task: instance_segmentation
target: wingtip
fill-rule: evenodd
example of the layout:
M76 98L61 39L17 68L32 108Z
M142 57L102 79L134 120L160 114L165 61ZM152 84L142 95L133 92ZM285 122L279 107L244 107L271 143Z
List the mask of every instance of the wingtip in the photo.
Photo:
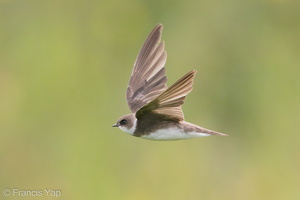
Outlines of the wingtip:
M156 25L154 29L161 31L163 30L163 25L160 23Z
M192 70L191 72L190 70L190 73L195 74L198 72L196 70Z
M184 76L193 77L194 77L197 72L196 70L193 70L189 72Z

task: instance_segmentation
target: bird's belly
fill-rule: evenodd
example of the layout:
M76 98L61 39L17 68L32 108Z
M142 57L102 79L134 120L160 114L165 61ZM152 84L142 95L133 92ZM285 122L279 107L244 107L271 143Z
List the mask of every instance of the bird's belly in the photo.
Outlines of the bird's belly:
M186 132L182 129L175 127L177 128L171 128L161 129L154 132L150 133L146 135L142 135L141 138L152 140L177 140L194 138L207 136L211 135L206 133L192 132Z

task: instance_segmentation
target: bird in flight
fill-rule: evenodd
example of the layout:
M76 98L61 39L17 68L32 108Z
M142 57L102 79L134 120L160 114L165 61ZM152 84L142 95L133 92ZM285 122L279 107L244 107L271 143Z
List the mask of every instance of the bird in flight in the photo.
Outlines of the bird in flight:
M165 66L167 55L165 49L165 43L161 39L163 25L157 24L147 38L142 47L135 62L127 89L126 96L128 105L132 113L120 117L117 122L113 127L118 127L123 131L137 137L152 140L177 140L194 138L213 135L228 136L225 134L210 130L185 121L181 105L183 104L186 97L192 90L193 80L196 73L195 69L189 72L168 88L166 84L167 80L165 73Z

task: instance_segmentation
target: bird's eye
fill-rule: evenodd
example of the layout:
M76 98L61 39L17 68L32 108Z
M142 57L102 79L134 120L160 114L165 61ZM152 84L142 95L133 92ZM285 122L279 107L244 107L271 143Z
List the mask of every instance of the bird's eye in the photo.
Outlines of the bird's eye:
M128 120L124 119L120 121L120 125L124 125L128 122L126 121Z

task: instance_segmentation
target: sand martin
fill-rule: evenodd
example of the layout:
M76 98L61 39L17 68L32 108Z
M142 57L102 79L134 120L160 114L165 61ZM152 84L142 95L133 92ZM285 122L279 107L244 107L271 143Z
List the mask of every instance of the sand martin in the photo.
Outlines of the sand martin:
M165 49L164 50L165 44L161 39L163 26L159 23L149 35L142 47L135 62L127 90L126 95L128 105L132 113L119 118L117 122L113 127L118 127L123 131L137 137L152 140L176 140L194 138L213 135L217 135L226 136L226 134L221 133L204 128L185 121L181 106L184 102L185 97L192 91L193 80L197 71L194 70L189 72L168 88L166 84L167 80L165 73L165 66L167 55Z

